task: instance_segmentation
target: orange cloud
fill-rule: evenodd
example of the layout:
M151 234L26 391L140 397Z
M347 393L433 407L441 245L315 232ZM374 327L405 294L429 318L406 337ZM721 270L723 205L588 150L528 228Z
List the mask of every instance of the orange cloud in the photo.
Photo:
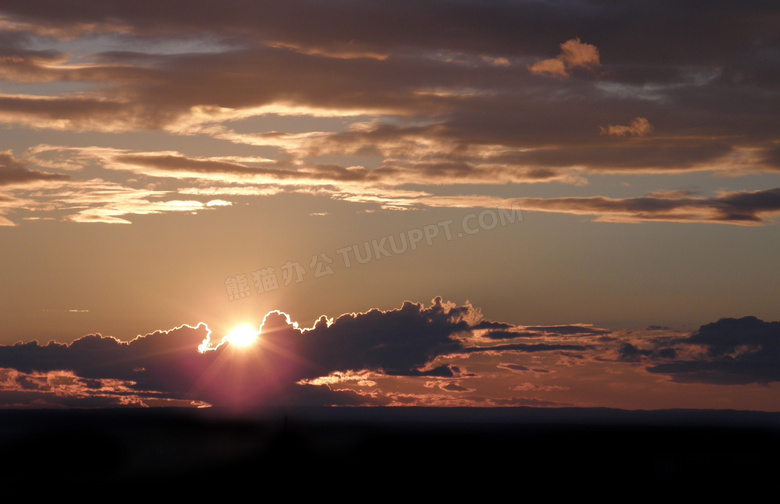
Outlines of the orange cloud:
M564 42L561 46L562 54L558 57L570 67L584 67L599 66L600 62L598 49L593 45L582 43L578 37Z
M653 127L646 118L640 117L636 117L628 126L620 125L609 125L605 127L601 127L601 134L612 136L646 136L653 132Z
M527 67L533 74L548 74L563 77L568 77L572 68L579 67L584 67L586 68L599 66L600 62L598 49L593 45L582 43L578 37L564 42L560 46L562 52L556 58L552 59L543 60Z

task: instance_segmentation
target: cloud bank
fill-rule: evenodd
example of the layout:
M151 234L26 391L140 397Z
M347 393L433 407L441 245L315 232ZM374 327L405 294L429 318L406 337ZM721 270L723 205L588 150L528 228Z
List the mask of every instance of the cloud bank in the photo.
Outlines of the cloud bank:
M754 317L744 317L739 319L727 318L703 326L682 343L700 346L707 352L705 356L695 360L657 364L650 367L649 371L654 373L671 374L676 381L685 382L728 384L767 383L780 381L780 322L765 322Z
M214 336L205 324L183 326L138 337L127 342L95 334L82 337L70 344L29 342L0 347L0 400L4 407L26 407L208 405L239 411L287 404L368 405L551 405L572 404L543 394L570 394L577 381L540 382L538 377L554 377L581 366L629 366L648 377L664 375L681 384L767 384L780 381L777 346L780 341L780 322L764 322L753 317L726 319L703 326L692 334L674 333L655 327L639 335L585 325L521 326L483 319L481 311L467 303L459 306L436 297L428 307L407 301L399 308L345 314L335 319L321 318L310 328L301 328L284 313L276 311L266 314L257 344L240 348ZM482 384L497 381L505 390L492 398Z

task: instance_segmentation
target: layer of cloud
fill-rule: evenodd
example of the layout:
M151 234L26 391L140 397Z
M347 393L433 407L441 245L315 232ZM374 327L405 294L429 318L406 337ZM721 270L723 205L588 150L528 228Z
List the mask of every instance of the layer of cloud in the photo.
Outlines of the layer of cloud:
M378 203L386 208L450 207L455 208L519 208L523 210L597 216L599 222L639 222L643 221L702 222L742 225L770 224L780 211L778 188L759 191L726 192L708 198L682 191L659 193L633 198L580 197L576 198L502 198L479 195L435 196L431 191L402 189L405 185L535 183L553 180L566 181L571 175L565 171L541 170L535 166L523 168L522 161L542 160L553 163L555 154L543 151L520 154L510 164L511 154L502 153L503 163L492 163L488 156L483 164L459 163L419 163L415 165L387 164L375 169L334 165L299 165L279 162L260 157L189 157L177 152L137 152L118 149L39 146L30 151L31 162L60 168L63 162L45 157L64 153L73 157L62 169L78 170L91 163L113 172L123 172L149 180L184 181L186 185L175 190L162 191L139 186L135 178L127 185L96 179L73 181L70 176L28 170L21 161L6 153L9 187L4 201L0 198L0 215L23 209L44 213L70 211L60 218L78 222L130 223L128 216L172 212L195 212L232 205L236 197L269 195L281 192L328 194L343 201ZM692 148L690 155L678 150L679 157L707 159L721 150L720 146L705 144ZM655 148L629 147L624 156L644 153L656 158ZM35 183L34 200L26 186ZM641 156L632 162L641 163Z
M709 198L695 197L685 194L660 195L637 198L612 199L600 197L582 198L526 198L517 201L518 206L526 210L598 216L597 221L618 222L662 221L671 222L702 222L745 225L757 225L768 222L780 213L780 188L760 191L726 193L719 196Z
M95 334L82 337L70 344L29 342L0 347L0 400L6 407L82 406L149 406L169 404L211 405L242 410L287 404L346 404L509 405L512 391L533 392L522 399L544 405L571 403L578 386L559 377L569 369L590 365L593 372L614 366L617 377L627 366L642 369L647 376L668 375L680 383L740 384L780 382L778 351L780 322L764 322L755 318L725 319L702 327L691 335L657 328L639 333L613 331L588 325L520 326L483 319L481 311L467 303L459 306L436 297L428 307L407 301L399 308L345 314L332 320L322 316L311 328L301 328L285 314L274 310L265 316L257 343L248 347L237 347L224 338L215 337L206 325L184 326L140 336L128 342ZM503 392L488 383L502 383Z
M155 407L171 406L184 407L203 407L209 405L195 401L173 399L156 391L148 391L140 390L135 382L108 378L85 378L70 371L28 372L21 372L15 369L0 369L0 407L5 409L22 408L26 409L35 408L55 409L66 408L86 408Z
M187 326L140 336L128 342L97 334L85 336L68 345L52 342L45 345L33 342L0 347L0 368L9 369L4 389L13 404L22 404L26 391L31 405L44 402L48 391L53 404L55 395L45 387L25 388L21 383L44 382L51 376L69 376L72 387L71 400L85 403L96 398L85 393L88 383L102 383L107 380L121 386L125 402L144 405L154 401L189 401L243 409L285 401L296 402L314 400L339 403L350 397L355 400L354 392L338 386L346 382L353 382L362 387L373 387L379 379L436 379L441 390L460 394L470 390L466 383L456 384L457 379L474 379L475 375L450 364L434 364L437 359L460 355L530 353L583 350L585 346L556 341L516 344L504 341L494 345L480 335L484 327L499 324L483 320L480 310L468 304L458 306L436 297L429 307L407 301L398 309L345 314L335 319L320 318L311 329L299 328L285 313L273 312L267 314L260 329L261 337L253 347L237 348L224 338L215 338L205 324ZM374 393L363 398L369 403L377 404L395 401ZM118 395L105 393L105 402L117 401ZM544 341L545 328L536 328ZM589 335L593 328L581 327ZM555 333L562 329L557 326L550 329Z
M196 212L232 205L230 201L209 198L205 195L200 199L177 197L176 191L163 191L131 184L126 185L97 178L77 180L66 174L43 172L27 168L27 164L19 160L9 153L0 153L0 225L12 226L18 224L11 220L15 214L24 214L26 219L53 218L74 222L131 224L127 216L156 214L172 212ZM65 164L67 170L80 170L85 156L81 157L74 162ZM43 163L58 169L62 168L59 162Z
M27 374L65 371L83 379L104 379L121 380L140 395L145 391L157 391L161 398L200 401L231 407L252 407L290 395L296 396L296 382L327 375L332 372L368 369L387 373L437 375L442 373L418 370L436 356L462 350L464 343L458 338L479 316L479 312L468 305L459 307L436 298L430 307L407 302L400 309L344 315L332 321L323 318L311 329L301 330L284 314L272 311L264 318L261 341L250 349L233 348L225 339L213 341L207 325L185 326L149 334L125 343L108 336L91 335L80 338L68 345L51 342L45 345L29 342L0 348L0 367ZM18 379L6 388L19 393Z
M546 4L433 1L405 8L402 15L393 6L358 1L329 5L307 2L226 3L218 8L206 2L190 2L185 13L108 1L102 6L50 4L44 9L11 0L0 9L5 31L0 39L0 76L6 84L0 97L0 121L9 127L48 131L119 132L148 131L262 148L265 158L251 161L137 149L95 166L185 181L223 177L247 186L331 185L356 196L371 191L383 199L385 186L470 184L583 183L591 173L662 173L709 172L736 175L777 170L777 116L771 113L778 91L773 62L779 39L768 22L773 12L762 2L712 6L705 20L690 6L675 5L661 11L642 3L625 5L574 3L562 9ZM14 177L63 177L48 170L78 167L80 151L62 151L58 166L33 151L25 172L5 173L0 181ZM324 132L315 127L283 131L271 125L286 118L340 118L341 125ZM697 19L697 38L687 29L689 19ZM570 77L563 79L539 78L539 74Z
M13 157L12 153L6 152L0 152L0 186L29 186L36 182L59 181L67 180L71 178L66 175L54 173L49 173L28 169L21 163Z

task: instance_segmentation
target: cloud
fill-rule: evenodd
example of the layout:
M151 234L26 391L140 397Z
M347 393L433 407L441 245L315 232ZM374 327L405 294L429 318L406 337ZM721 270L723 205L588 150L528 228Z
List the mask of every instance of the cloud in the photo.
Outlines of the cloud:
M599 215L597 221L618 222L662 221L673 222L702 222L741 225L747 226L764 224L769 222L780 213L780 189L770 189L750 192L732 192L709 198L696 198L685 195L655 196L636 198L614 199L599 197L571 198L525 198L517 201L518 206L524 210L589 215Z
M29 342L0 347L0 365L10 377L2 388L9 398L20 395L24 383L42 393L36 383L45 383L48 376L70 376L71 393L62 393L74 400L98 399L84 392L86 384L112 383L121 388L126 400L146 404L152 401L191 401L195 404L205 403L230 408L252 408L261 405L326 399L330 390L343 399L344 383L353 382L359 387L371 387L378 393L376 381L391 379L439 379L444 390L462 392L469 388L467 384L448 381L453 379L472 380L478 377L445 360L448 356L488 354L536 354L555 351L584 350L587 346L544 340L520 344L512 341L493 344L476 336L476 332L497 324L482 319L481 311L468 304L458 306L436 297L428 307L407 301L398 309L348 313L334 319L321 318L310 328L301 328L284 313L276 311L267 314L260 329L261 337L253 347L235 348L225 339L215 339L206 325L182 326L141 336L127 342L96 334L84 336L69 344ZM106 392L104 401L119 401L121 395ZM372 401L381 399L374 393Z
M158 392L139 390L135 382L108 378L85 378L77 375L71 371L23 372L13 369L0 369L0 408L28 409L33 408L59 409L64 408L107 408L130 407L171 406L198 407L203 403L166 398Z
M118 149L39 146L32 150L36 162L59 166L63 161L51 162L42 157L52 154L73 156L73 161L65 163L68 170L94 163L110 171L122 171L141 176L182 181L189 184L170 192L136 187L137 179L128 180L128 185L97 179L74 181L69 176L29 170L9 154L4 155L7 186L14 191L0 200L0 215L23 210L48 213L67 212L63 219L78 222L131 223L126 216L211 210L234 204L231 197L272 194L284 191L325 194L343 201L379 204L386 208L442 207L459 208L497 207L585 215L597 215L600 222L666 221L671 222L713 222L737 225L757 225L768 223L780 211L777 189L749 192L728 192L707 198L679 192L655 193L642 197L615 199L600 197L558 198L501 198L479 195L434 196L431 192L399 188L411 184L494 184L563 181L572 176L564 170L542 170L537 166L564 165L569 161L556 156L589 157L600 162L602 170L620 172L630 168L618 168L623 159L635 164L637 169L653 172L649 167L662 165L666 156L695 165L723 157L730 152L724 144L708 142L678 145L674 142L663 150L651 144L609 150L614 159L603 158L604 150L596 148L567 152L543 149L514 154L504 152L484 159L485 164L420 162L410 166L389 163L372 170L358 166L346 168L333 164L290 164L265 158L228 156L195 158L176 152L136 152ZM29 184L36 184L35 192L24 192ZM208 189L198 185L199 180L210 182Z
M114 155L102 158L106 168L113 170L123 170L152 177L169 178L197 179L244 184L314 185L325 186L336 183L344 190L357 190L361 187L386 187L430 183L451 185L480 183L489 184L546 182L562 178L563 174L554 170L542 171L526 167L489 164L477 164L464 160L450 162L445 159L439 161L422 161L409 164L399 161L386 163L374 170L359 166L343 167L336 164L311 164L282 163L262 158L231 159L217 158L197 159L174 153L130 153Z
M765 21L774 12L761 2L713 7L693 38L684 21L700 14L681 4L661 12L642 3L621 6L578 4L562 9L546 3L425 2L400 12L388 4L355 2L328 6L304 1L247 3L229 0L220 8L199 0L176 14L141 4L130 6L109 0L101 7L86 5L41 9L16 1L3 2L3 33L0 37L1 123L34 131L147 132L249 146L262 157L199 156L182 151L161 152L142 148L98 154L96 147L59 151L63 159L50 161L33 147L26 172L5 173L0 181L14 177L64 178L47 170L69 170L78 178L86 165L111 173L91 176L121 184L119 171L169 180L174 189L192 194L206 179L218 190L258 195L316 188L348 201L381 203L391 207L427 204L399 196L399 186L481 185L547 183L584 184L590 174L616 173L627 174L709 172L735 175L777 170L777 116L771 113L778 82L770 64L777 49L774 33ZM131 222L113 207L73 217L83 222ZM571 77L579 69L600 69L598 79L538 79L533 73ZM289 118L312 120L310 128L285 130ZM627 124L609 124L610 118L623 117L627 109L637 116ZM149 214L172 207L148 200ZM47 205L36 196L26 195L37 212ZM664 130L664 136L654 135L647 117ZM545 57L557 43L561 51L555 58ZM662 32L650 28L662 24L671 28ZM464 199L445 200L462 206Z
M780 321L766 322L750 315L739 319L727 318L702 326L690 336L680 341L681 345L700 346L706 350L706 355L693 360L686 360L650 365L648 372L671 375L675 381L686 382L724 384L768 383L780 381Z
M630 125L626 126L620 125L610 125L601 128L601 133L610 136L645 136L650 134L653 130L653 129L648 120L642 117L637 117L631 121Z
M532 65L529 65L528 69L533 73L538 74L548 74L563 77L568 77L569 73L566 68L564 61L560 59L549 59L540 61Z
M598 328L588 324L573 324L569 325L534 326L526 326L524 331L530 331L542 335L546 334L569 335L587 336L590 335L602 335L610 333L610 330L602 328Z
M40 217L43 213L50 219L52 214L61 220L86 223L131 223L126 217L132 215L145 215L172 212L196 212L230 206L233 202L210 198L205 201L191 199L178 199L173 191L163 191L145 188L140 188L100 179L73 180L70 175L30 170L10 153L0 153L0 186L6 194L0 194L0 225L16 225L2 215L21 214L27 219ZM59 169L80 170L92 159L108 156L112 149L77 149L40 146L32 151L34 161ZM75 161L62 163L36 159L34 155L50 151L64 153L76 152ZM196 196L210 196L197 193Z
M437 298L428 306L407 301L395 309L348 313L332 319L321 317L311 328L301 328L286 314L275 310L265 316L256 345L236 348L224 338L215 337L205 324L185 325L166 331L159 331L124 341L97 334L87 335L69 344L29 342L0 347L0 407L128 406L207 405L239 412L274 406L303 404L400 405L510 405L512 390L535 394L521 399L537 406L572 403L577 395L585 392L577 377L585 371L592 378L594 387L622 387L614 381L629 371L634 378L669 375L678 383L739 384L780 382L778 354L780 322L764 322L752 317L721 320L688 334L665 330L615 332L587 325L520 326L482 319L481 311L468 304L456 305ZM486 332L504 330L500 338L485 337Z
M322 320L310 330L300 333L306 344L299 350L304 359L322 368L316 372L352 369L381 369L389 373L407 373L414 369L421 368L435 356L461 350L462 344L456 337L458 333L468 331L470 318L479 316L471 306L456 307L437 298L429 308L406 301L400 309L387 311L373 310L364 313L343 315L327 325ZM272 337L275 343L278 339L274 328Z
M49 187L55 187L66 181L70 180L69 176L61 174L51 173L28 169L24 164L15 158L11 152L0 152L0 192L0 227L7 226L7 227L16 226L15 222L5 217L23 207L33 207L38 204L33 200L23 197L18 197L18 193L23 193L31 191L44 191Z
M599 59L599 54L597 48L593 45L582 43L578 37L567 41L560 45L562 52L559 58L565 62L570 67L582 67L597 66L600 64Z
M84 97L73 97L10 95L0 95L0 123L12 125L20 125L36 129L69 130L112 132L121 132L135 130L160 124L160 119L153 110L128 103L107 99Z
M596 336L608 334L612 331L607 329L597 328L590 325L581 324L577 325L528 326L516 326L506 325L502 323L488 322L479 325L478 329L485 327L491 329L482 335L482 337L495 340L521 338L542 338L548 336Z
M401 375L440 376L455 374L454 368L442 367L426 370L420 369L437 356L460 350L463 345L457 336L470 328L470 321L479 317L479 312L467 305L459 307L437 298L429 308L408 302L398 309L344 315L330 322L323 318L311 329L301 330L282 312L270 312L263 321L261 342L254 349L238 350L225 341L212 341L210 330L203 324L181 327L140 336L128 342L97 334L85 336L68 345L51 342L45 345L32 342L0 347L0 368L12 369L23 374L67 372L80 379L122 380L133 392L156 391L161 398L200 401L236 407L253 406L288 395L296 397L297 382L326 375L332 372L368 369ZM6 385L6 391L18 391L18 386Z
M590 68L600 66L599 54L598 49L593 45L582 43L579 38L568 40L560 45L561 50L561 54L554 59L543 60L527 67L533 74L549 74L562 77L569 77L571 73L571 69L579 67Z
M47 173L28 169L9 152L0 152L0 186L17 186L29 185L36 182L59 181L68 180L70 177L66 175Z

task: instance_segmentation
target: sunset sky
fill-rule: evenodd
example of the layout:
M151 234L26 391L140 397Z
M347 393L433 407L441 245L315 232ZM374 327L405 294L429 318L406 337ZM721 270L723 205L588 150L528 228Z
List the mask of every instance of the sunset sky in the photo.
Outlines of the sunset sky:
M467 406L603 406L619 408L723 408L780 411L780 12L773 2L572 1L431 0L419 1L34 1L3 0L0 14L0 407L58 406L259 405L270 403ZM222 339L244 324L263 334L246 348Z

